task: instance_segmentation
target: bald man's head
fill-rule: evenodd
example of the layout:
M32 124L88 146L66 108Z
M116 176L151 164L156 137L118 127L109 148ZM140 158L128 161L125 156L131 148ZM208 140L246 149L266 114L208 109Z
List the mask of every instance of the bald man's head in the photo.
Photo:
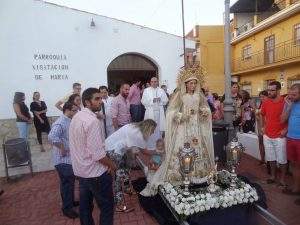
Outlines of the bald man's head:
M156 88L158 87L158 81L157 77L152 77L150 81L150 83L151 87Z

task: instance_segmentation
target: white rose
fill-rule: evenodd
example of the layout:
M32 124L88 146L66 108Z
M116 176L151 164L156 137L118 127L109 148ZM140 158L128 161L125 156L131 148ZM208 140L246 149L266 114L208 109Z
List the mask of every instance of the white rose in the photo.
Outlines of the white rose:
M206 197L204 196L206 195L202 194L200 195L201 199L204 199Z
M254 199L252 198L251 197L249 201L252 203L254 202Z
M196 199L199 200L200 198L200 196L198 195L196 195Z
M220 204L219 203L215 203L214 207L217 208L221 207L220 206Z
M211 194L210 193L206 193L206 198L211 198Z
M200 206L200 210L202 213L205 209L205 207L204 206Z
M205 200L201 199L203 200L200 200L200 205L204 205L205 204Z
M191 215L195 213L195 211L193 207L192 209L191 207L190 212Z
M234 196L235 195L235 191L231 190L230 193L231 196Z
M186 198L182 198L182 202L185 203L186 202Z
M245 193L245 197L248 198L250 197L250 195L247 191L247 193Z
M198 206L195 207L195 211L197 214L200 210L200 207Z
M258 200L258 196L256 196L258 195L254 196L254 200L257 201Z
M188 216L189 214L190 216L190 211L188 210L184 210L184 214Z
M223 208L227 208L229 206L224 202L222 205Z
M245 197L243 200L244 203L247 203L248 201L247 197L246 199Z
M206 211L210 210L210 206L208 205L206 205L205 208L205 210L208 210Z
M237 200L234 200L233 203L233 205L237 205L238 204Z
M223 199L224 202L228 202L228 197L226 195Z

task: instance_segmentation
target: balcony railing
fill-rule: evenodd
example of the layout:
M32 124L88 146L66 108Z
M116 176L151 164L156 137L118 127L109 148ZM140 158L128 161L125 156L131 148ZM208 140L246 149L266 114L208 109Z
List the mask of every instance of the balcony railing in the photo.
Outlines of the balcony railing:
M299 59L300 61L300 42L298 39L297 43L295 40L291 41L290 41L282 43L276 46L272 49L267 50L263 50L250 55L246 56L243 58L234 59L232 62L232 67L233 73L241 72L243 71L255 69L260 69L265 67L266 66L271 66L277 64L275 63L284 62L282 63L288 62L295 59Z
M236 28L232 34L232 38L234 38L253 28L257 24L254 24L254 16L257 15L257 23L259 23L263 21L273 15L286 8L287 7L286 0L275 0L273 4L267 10L259 12L252 12L253 16L253 18L245 23ZM300 1L300 0L294 0L290 2L292 3L291 4L299 3Z

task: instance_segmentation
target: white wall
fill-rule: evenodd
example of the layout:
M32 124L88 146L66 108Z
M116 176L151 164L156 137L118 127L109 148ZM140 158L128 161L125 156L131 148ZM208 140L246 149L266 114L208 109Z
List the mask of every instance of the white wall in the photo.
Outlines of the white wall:
M29 106L33 91L39 91L48 106L48 115L58 115L59 111L55 109L54 105L57 100L71 92L72 82L80 82L84 89L88 87L96 87L107 83L107 68L110 62L119 55L130 52L142 54L149 58L158 66L160 79L162 81L166 80L170 91L176 87L176 77L179 69L183 64L182 51L182 39L177 36L136 25L105 17L34 0L0 0L0 119L15 118L12 107L13 96L15 91L25 92L27 98L26 102ZM32 68L36 65L45 64L68 65L68 71L60 70L56 71L49 70L37 71ZM40 60L34 59L34 54L58 54L66 55L67 60ZM68 80L51 80L50 76L54 74L67 74ZM194 42L187 40L187 47L194 47ZM91 29L90 24L92 18L97 26ZM39 74L43 76L42 80L36 80L34 76Z

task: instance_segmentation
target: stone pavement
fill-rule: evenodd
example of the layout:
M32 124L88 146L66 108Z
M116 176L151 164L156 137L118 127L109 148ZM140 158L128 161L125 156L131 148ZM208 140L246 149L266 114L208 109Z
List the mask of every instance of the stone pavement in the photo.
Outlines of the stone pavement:
M5 193L0 198L0 225L79 225L79 219L74 220L65 218L62 214L60 208L60 200L58 182L58 178L55 171L49 171L35 174L33 178L27 175L6 183L5 179L0 180L0 185L5 189ZM258 161L249 156L245 155L240 165L239 172L243 175L245 175L253 181L259 183L265 191L267 198L268 210L287 225L298 225L300 220L300 207L293 204L293 202L296 198L282 194L280 189L274 185L268 185L264 182L267 177L266 168L258 165ZM135 207L135 211L127 214L115 213L115 225L152 225L157 224L139 205L136 193L135 194L131 196L127 196L130 205ZM94 215L97 225L99 210L95 206ZM141 171L132 171L135 178L142 176ZM76 196L78 196L78 183L76 186ZM289 184L291 181L291 177L289 177ZM263 223L258 224L262 225Z

